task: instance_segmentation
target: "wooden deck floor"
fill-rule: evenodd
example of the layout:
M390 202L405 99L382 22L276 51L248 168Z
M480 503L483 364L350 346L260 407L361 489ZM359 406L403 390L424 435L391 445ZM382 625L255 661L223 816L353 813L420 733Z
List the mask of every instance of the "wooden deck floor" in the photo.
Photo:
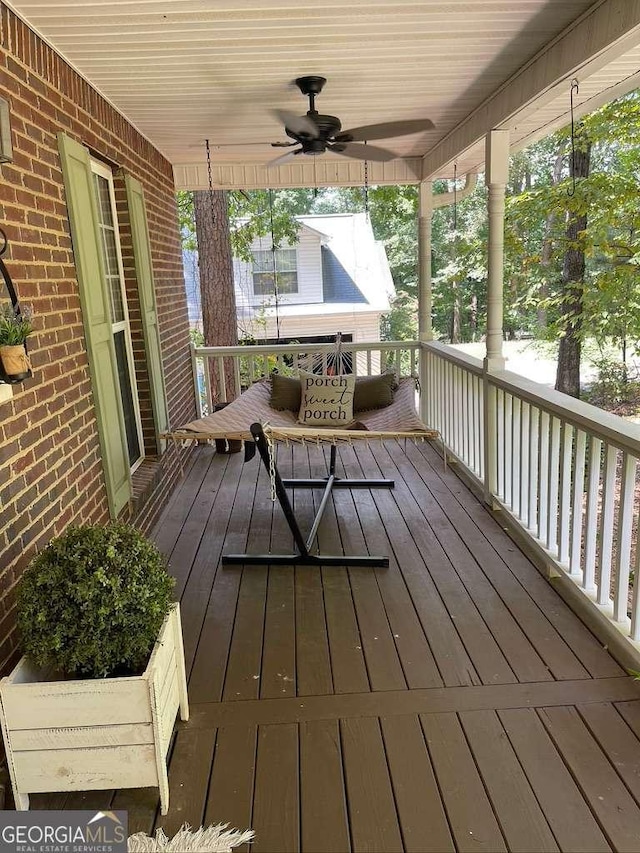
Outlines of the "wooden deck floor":
M640 851L640 690L568 608L483 507L429 447L390 443L341 449L341 463L350 475L394 477L395 490L337 492L319 531L323 552L389 554L391 568L220 567L221 553L289 550L291 542L279 508L270 502L268 479L256 460L245 465L240 454L222 457L202 448L156 529L155 539L169 557L181 603L192 712L190 723L178 725L170 763L171 812L159 819L155 790L33 797L35 807L129 808L131 831L163 825L170 834L184 821L197 825L221 821L256 830L255 851L270 853L289 851L573 851ZM280 449L280 468L299 477L325 472L322 448ZM313 492L295 493L296 512L308 526L313 515Z

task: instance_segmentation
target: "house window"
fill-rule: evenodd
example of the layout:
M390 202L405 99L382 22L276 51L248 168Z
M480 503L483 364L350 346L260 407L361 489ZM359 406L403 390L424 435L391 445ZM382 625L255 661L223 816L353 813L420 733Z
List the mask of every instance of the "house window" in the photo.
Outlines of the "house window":
M253 291L255 296L274 296L276 279L278 295L298 293L296 248L288 248L286 249L276 249L275 253L271 250L259 250L253 252ZM275 256L275 270L274 267L274 254Z
M112 174L110 169L103 164L92 160L91 165L101 239L101 248L111 308L111 326L117 362L118 382L124 415L129 463L132 469L138 466L143 457L142 428L134 368L132 344L124 281L124 277Z

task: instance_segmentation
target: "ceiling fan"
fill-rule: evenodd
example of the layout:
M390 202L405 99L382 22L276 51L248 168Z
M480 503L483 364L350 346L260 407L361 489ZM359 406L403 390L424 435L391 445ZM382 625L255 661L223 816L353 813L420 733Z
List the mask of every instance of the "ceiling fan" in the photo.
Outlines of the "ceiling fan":
M342 131L340 120L334 116L320 114L315 107L315 98L322 91L327 79L320 76L306 76L295 79L295 83L303 94L309 98L309 109L305 116L298 116L286 110L274 110L275 115L283 122L286 134L295 141L271 143L273 147L300 147L277 158L266 165L272 167L281 165L299 154L317 155L329 151L354 159L374 161L388 161L394 159L397 155L386 149L366 144L370 140L385 139L419 132L435 127L429 119L396 121L358 127Z

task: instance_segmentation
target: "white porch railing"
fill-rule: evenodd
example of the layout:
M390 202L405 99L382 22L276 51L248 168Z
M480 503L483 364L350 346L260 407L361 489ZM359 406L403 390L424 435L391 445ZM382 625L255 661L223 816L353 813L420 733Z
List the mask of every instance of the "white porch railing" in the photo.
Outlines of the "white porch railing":
M500 505L619 630L640 648L640 602L635 578L639 569L637 480L640 455L640 428L614 415L506 371L483 375L482 363L440 343L423 344L423 369L428 370L427 386L431 399L427 404L429 425L439 430L448 449L483 487L487 499Z
M501 507L518 526L583 593L640 651L640 597L634 580L640 566L637 487L640 452L640 427L509 372L485 373L481 361L440 343L400 342L346 343L342 350L356 375L371 375L391 368L401 375L420 375L420 412L427 425L439 431L447 451L483 491L487 501ZM200 415L210 412L215 404L227 402L230 387L241 390L275 368L285 374L314 367L330 368L335 345L296 345L194 348L193 365Z
M261 377L268 377L274 369L285 375L294 374L298 369L309 370L319 366L325 373L332 366L336 355L335 344L285 344L268 346L206 347L192 348L192 362L200 418L206 412L211 412L214 405L225 403L234 396L232 389L239 393ZM416 341L400 342L342 343L343 358L357 376L371 375L393 369L399 376L418 375L420 344Z

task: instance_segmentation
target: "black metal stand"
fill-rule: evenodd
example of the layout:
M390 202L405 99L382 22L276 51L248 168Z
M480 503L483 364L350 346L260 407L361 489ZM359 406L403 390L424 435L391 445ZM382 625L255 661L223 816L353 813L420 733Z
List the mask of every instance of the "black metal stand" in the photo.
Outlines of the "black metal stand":
M297 553L291 554L229 554L221 556L223 565L248 563L255 564L290 565L351 566L389 567L389 558L381 556L322 555L309 553L316 537L321 520L333 489L340 488L394 488L394 480L355 480L343 479L336 476L336 445L331 445L328 477L320 479L282 479L274 462L273 468L275 484L275 493L295 542ZM287 488L302 488L323 489L323 495L307 539L302 534L286 491ZM251 450L257 448L266 470L271 471L271 456L266 438L261 424L255 423L249 427L255 443ZM253 452L248 452L245 458L251 458Z

